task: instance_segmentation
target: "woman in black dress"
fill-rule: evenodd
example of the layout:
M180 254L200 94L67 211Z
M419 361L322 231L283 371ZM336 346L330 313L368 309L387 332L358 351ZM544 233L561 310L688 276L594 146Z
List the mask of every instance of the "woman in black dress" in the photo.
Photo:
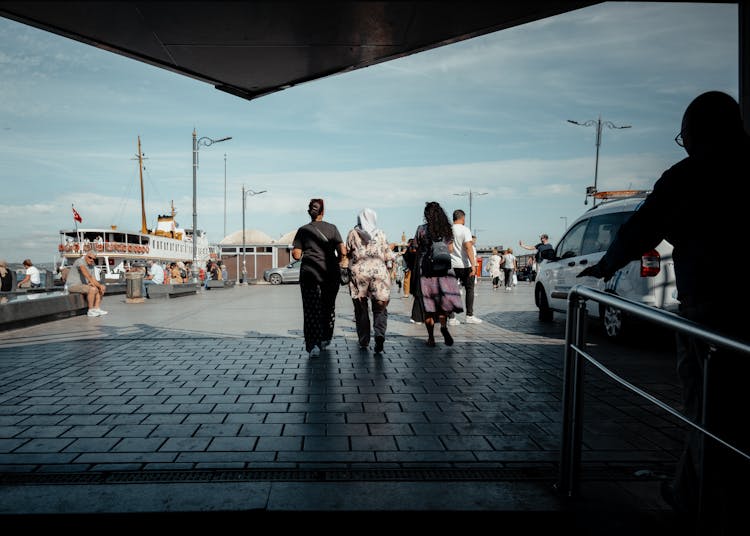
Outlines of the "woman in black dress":
M293 241L292 257L296 260L302 259L300 271L300 286L302 298L304 319L304 334L306 349L310 357L317 357L330 343L333 335L335 315L335 301L340 285L341 265L346 263L346 247L336 226L323 220L324 214L324 201L316 198L311 200L308 207L308 212L311 222L299 228Z

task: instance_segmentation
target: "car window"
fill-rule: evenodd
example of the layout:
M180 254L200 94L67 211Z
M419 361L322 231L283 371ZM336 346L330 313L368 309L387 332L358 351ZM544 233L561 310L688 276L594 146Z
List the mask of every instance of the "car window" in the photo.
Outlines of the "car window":
M620 227L632 214L632 212L618 212L599 215L590 218L583 239L581 254L585 255L595 253L606 251L617 233Z
M574 225L564 236L558 245L556 251L557 255L556 256L563 259L581 255L583 239L588 220L583 220Z

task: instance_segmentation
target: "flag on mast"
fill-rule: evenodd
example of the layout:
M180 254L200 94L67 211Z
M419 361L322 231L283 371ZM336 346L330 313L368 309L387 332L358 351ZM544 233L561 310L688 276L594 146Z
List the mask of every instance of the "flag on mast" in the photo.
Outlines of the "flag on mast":
M82 218L80 215L72 205L72 207L73 217L74 221L81 223L82 223Z

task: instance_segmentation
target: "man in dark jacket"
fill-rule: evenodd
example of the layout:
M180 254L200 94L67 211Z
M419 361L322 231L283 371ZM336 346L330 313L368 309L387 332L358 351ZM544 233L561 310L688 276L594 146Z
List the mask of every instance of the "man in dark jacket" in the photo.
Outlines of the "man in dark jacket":
M750 175L750 141L744 129L738 103L726 93L713 91L698 95L684 112L681 130L674 140L687 151L688 156L664 172L643 204L621 228L603 258L597 264L583 270L579 275L608 279L619 269L665 239L673 245L673 258L681 316L744 342L748 341L747 314L743 303L746 298L733 277L714 277L710 271L710 247L724 242L737 233L743 237L746 224L747 201L741 194ZM683 385L683 413L694 422L700 424L702 405L706 402L706 429L744 452L750 452L747 386L750 379L750 356L720 348L709 350L708 345L686 335L677 335L677 370ZM674 484L661 487L663 496L676 510L688 514L697 513L699 476L705 467L703 497L706 501L702 519L727 529L743 513L750 499L750 461L709 438L705 439L704 462L700 467L700 433L690 430ZM747 266L747 251L741 247L734 251L736 266L741 269ZM704 375L708 378L707 389L703 392ZM710 374L704 374L710 360ZM741 237L734 240L740 246Z

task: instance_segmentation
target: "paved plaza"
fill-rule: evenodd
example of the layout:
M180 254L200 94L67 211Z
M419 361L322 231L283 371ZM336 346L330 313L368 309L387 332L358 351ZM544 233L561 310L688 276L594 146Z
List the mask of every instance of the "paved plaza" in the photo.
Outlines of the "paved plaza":
M672 473L683 431L672 419L592 371L587 371L581 496L568 501L555 492L559 461L561 379L565 323L559 316L549 325L538 322L531 284L522 283L512 292L492 291L489 281L478 284L475 311L484 323L451 327L455 345L427 348L425 326L409 323L412 300L393 292L384 354L359 350L347 290L339 292L334 343L316 359L307 358L302 337L301 302L298 285L253 285L203 291L193 296L128 304L124 295L106 296L102 306L110 314L97 318L79 316L0 333L0 514L9 519L64 519L76 515L174 514L241 515L301 512L467 512L524 516L524 523L565 520L575 527L618 525L606 534L633 531L634 523L663 528L673 521L658 492L659 480ZM591 329L591 349L609 353L603 360L640 387L675 405L679 395L671 347L661 344L612 345Z

